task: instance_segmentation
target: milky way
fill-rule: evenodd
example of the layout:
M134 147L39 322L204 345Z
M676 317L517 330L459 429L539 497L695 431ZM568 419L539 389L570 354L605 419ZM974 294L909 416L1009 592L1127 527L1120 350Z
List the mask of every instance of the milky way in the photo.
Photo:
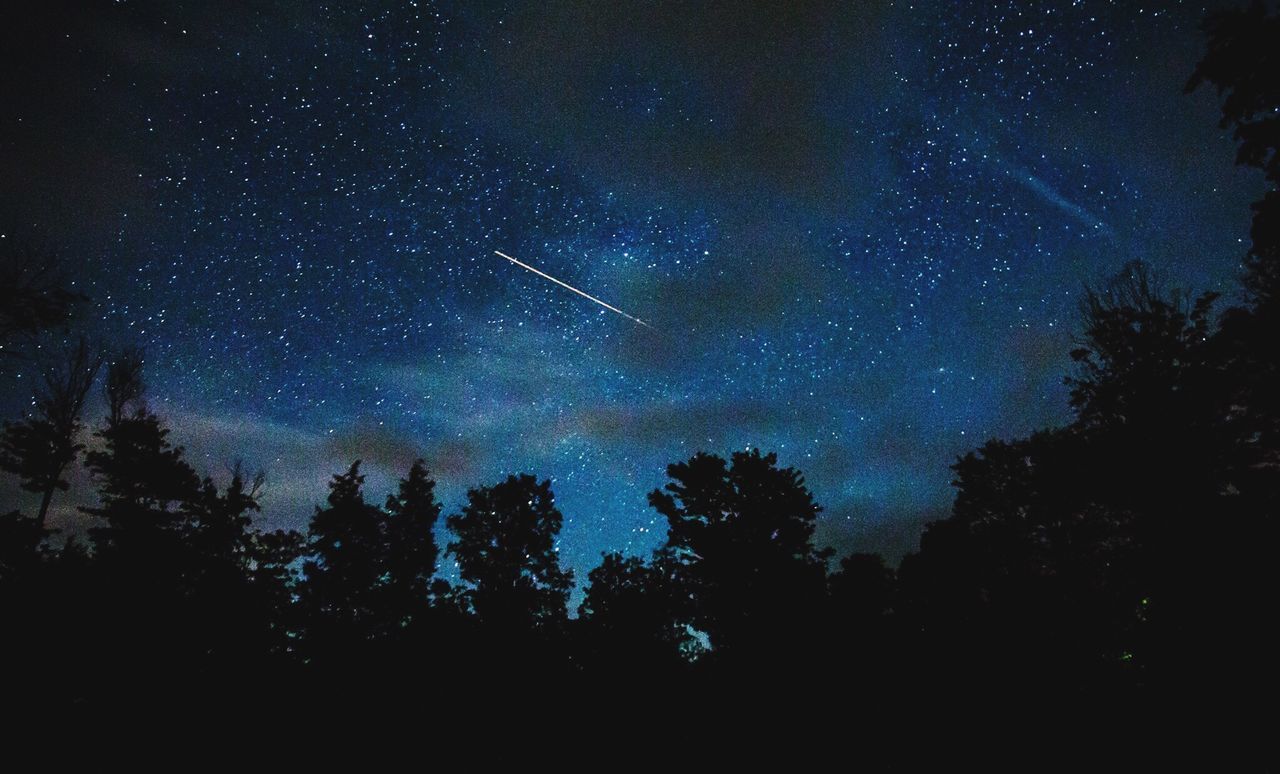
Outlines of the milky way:
M1145 258L1175 285L1228 290L1236 274L1257 180L1232 166L1232 145L1217 127L1212 94L1181 94L1203 44L1196 28L1205 6L1094 2L739 4L581 3L312 4L102 3L10 24L4 127L3 231L54 247L77 267L77 287L93 299L87 325L110 340L146 345L151 401L202 470L220 476L237 457L269 474L263 519L302 527L332 473L363 457L373 500L421 454L439 478L446 509L457 507L466 488L525 470L551 479L566 520L559 551L582 575L604 550L647 551L663 536L644 495L664 481L664 466L697 452L762 447L802 470L825 509L819 539L838 548L901 552L949 504L949 463L976 443L1062 421L1079 289L1133 258ZM493 257L500 248L653 323L662 337Z

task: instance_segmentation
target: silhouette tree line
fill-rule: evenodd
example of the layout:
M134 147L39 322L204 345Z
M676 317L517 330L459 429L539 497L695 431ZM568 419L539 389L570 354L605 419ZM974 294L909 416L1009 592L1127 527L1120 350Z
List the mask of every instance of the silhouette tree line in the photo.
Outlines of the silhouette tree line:
M649 505L667 521L667 540L648 558L609 553L588 575L576 617L568 609L573 572L561 567L555 545L563 520L548 482L523 474L469 490L461 509L445 516L446 554L459 567L456 585L440 579L435 482L422 461L415 462L383 505L366 500L359 461L334 477L306 532L254 528L261 479L236 470L225 487L199 475L146 402L142 353L128 350L104 359L80 342L47 371L28 415L2 427L0 466L39 502L33 512L15 511L0 519L0 615L10 694L40 705L97 709L144 702L198 703L367 699L435 702L446 685L454 703L483 702L524 713L551 711L553 698L602 692L661 705L672 691L849 692L1095 702L1137 697L1210 706L1267 698L1275 683L1276 516L1280 499L1280 214L1280 19L1258 5L1208 19L1209 49L1187 88L1208 82L1222 94L1224 125L1237 132L1241 163L1261 168L1271 188L1255 209L1243 304L1217 313L1215 296L1167 291L1140 262L1083 294L1081 345L1071 353L1071 423L1017 440L992 440L954 463L956 496L950 517L928 525L919 545L895 570L876 554L836 557L813 542L820 509L800 472L757 450L697 455L667 467L669 483L649 495ZM86 466L98 491L87 540L49 541L48 513L76 463ZM63 322L72 298L37 288L37 300L2 330L12 336ZM82 443L85 399L99 383L108 411Z

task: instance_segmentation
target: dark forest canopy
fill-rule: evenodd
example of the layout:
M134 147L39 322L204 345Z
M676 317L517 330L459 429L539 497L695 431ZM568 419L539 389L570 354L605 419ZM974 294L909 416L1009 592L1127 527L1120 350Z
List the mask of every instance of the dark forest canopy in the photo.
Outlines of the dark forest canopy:
M1237 131L1241 163L1261 168L1271 188L1255 208L1244 306L1222 309L1216 297L1164 290L1150 268L1138 262L1081 295L1080 346L1070 353L1070 423L1016 439L988 441L953 464L955 499L950 516L927 526L917 550L894 568L872 553L834 557L813 542L819 506L800 471L757 449L676 461L648 503L666 522L666 541L649 557L610 553L587 575L576 616L568 608L574 573L561 567L556 542L563 519L549 481L525 473L471 489L458 512L444 513L425 462L414 462L384 504L366 501L359 460L334 477L305 534L255 528L260 479L237 470L224 487L200 475L147 403L143 353L127 349L99 358L84 341L53 358L29 415L5 423L0 439L0 467L40 505L0 517L0 611L5 664L22 665L9 690L34 705L104 710L140 701L209 706L242 701L247 690L331 703L359 697L391 702L435 701L441 686L492 702L525 701L548 686L616 687L627 701L660 704L663 689L732 693L744 684L802 695L982 696L974 701L1099 705L1120 699L1230 708L1271 700L1277 648L1273 622L1280 481L1280 337L1276 336L1280 179L1280 18L1256 6L1208 20L1209 52L1191 80L1214 85L1223 97L1223 124ZM20 267L0 331L6 342L62 326L72 313L71 294ZM45 518L73 464L87 468L98 491L88 542L52 540ZM106 417L83 418L87 394L96 387L104 394ZM458 563L457 584L441 579L442 556ZM441 521L449 542L435 542Z

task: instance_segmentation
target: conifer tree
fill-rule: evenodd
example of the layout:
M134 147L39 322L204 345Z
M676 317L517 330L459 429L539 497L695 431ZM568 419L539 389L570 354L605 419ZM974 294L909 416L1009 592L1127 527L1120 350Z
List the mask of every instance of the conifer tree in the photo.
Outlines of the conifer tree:
M416 460L406 477L400 480L397 492L389 496L385 507L384 538L386 542L384 604L393 627L404 627L426 611L430 601L438 554L434 531L442 508L435 497L435 482L431 479L423 461Z
M184 450L168 443L169 431L147 407L144 399L145 385L142 377L143 359L140 350L123 351L108 367L105 395L109 409L105 424L95 433L102 445L86 453L87 466L99 488L99 505L81 509L105 521L105 525L91 530L96 548L103 557L122 552L122 561L141 571L146 564L166 564L177 570L182 546L183 507L200 498L201 480L184 458Z
M309 556L302 567L304 577L299 590L307 637L313 650L330 648L343 649L372 641L383 633L382 590L386 573L386 559L382 511L364 500L362 488L365 479L357 459L345 473L333 475L326 506L316 508L310 525L306 549Z

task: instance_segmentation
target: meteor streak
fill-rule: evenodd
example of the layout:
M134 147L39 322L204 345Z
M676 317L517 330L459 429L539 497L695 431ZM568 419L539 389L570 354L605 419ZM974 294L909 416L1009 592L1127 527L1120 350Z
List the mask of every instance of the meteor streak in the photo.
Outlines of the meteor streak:
M657 329L642 320L606 303L535 268L499 251L495 250L495 254L518 266L534 273L559 285L603 307L647 328L657 331Z

